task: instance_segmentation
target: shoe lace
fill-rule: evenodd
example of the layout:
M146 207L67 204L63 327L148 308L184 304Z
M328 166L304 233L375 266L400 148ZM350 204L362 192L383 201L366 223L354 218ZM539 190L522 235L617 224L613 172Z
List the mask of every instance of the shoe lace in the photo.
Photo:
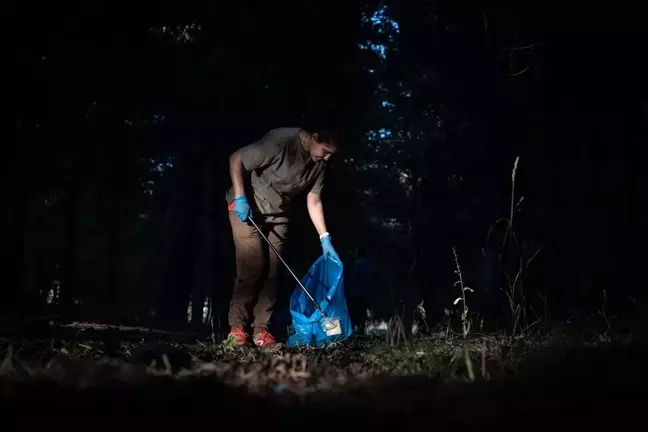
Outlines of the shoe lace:
M265 343L270 342L275 342L275 340L273 336L268 332L266 331L264 331L260 333L256 336L257 341L261 341Z
M234 328L233 328L231 332L231 335L247 336L242 326L238 326Z

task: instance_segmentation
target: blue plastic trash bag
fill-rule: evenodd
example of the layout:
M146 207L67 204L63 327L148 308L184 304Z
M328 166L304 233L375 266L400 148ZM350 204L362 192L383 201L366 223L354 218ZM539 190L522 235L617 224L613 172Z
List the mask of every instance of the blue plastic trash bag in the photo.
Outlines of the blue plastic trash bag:
M293 320L294 334L290 335L287 342L288 346L295 346L314 345L318 347L323 347L331 343L347 339L352 334L353 328L350 321L344 289L343 266L341 262L330 257L320 256L311 267L306 275L302 277L301 282L311 295L320 305L329 319L339 320L339 327L326 331L323 324L326 319L317 307L297 283L290 300L290 310Z

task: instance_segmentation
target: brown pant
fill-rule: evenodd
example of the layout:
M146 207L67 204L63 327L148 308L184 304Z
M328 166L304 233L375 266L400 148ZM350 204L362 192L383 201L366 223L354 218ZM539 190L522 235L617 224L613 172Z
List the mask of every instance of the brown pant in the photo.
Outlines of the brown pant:
M249 310L252 305L254 318L252 325L255 333L267 329L273 312L277 294L277 284L276 280L278 265L281 264L276 254L272 251L253 225L241 222L233 211L229 211L229 218L232 229L236 255L236 277L228 316L229 326L246 325L249 318ZM281 255L288 226L287 224L265 224L260 227L264 234Z

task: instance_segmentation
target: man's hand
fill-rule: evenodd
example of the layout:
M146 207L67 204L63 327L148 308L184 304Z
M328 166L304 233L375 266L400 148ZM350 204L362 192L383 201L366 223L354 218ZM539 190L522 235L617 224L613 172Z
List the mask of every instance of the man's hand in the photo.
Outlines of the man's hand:
M251 213L249 204L245 195L242 195L235 198L230 206L231 207L233 203L233 210L237 216L241 221L241 222L245 222L250 217Z
M330 257L340 262L341 261L337 253L333 247L331 241L331 236L326 232L320 239L324 256L326 258Z

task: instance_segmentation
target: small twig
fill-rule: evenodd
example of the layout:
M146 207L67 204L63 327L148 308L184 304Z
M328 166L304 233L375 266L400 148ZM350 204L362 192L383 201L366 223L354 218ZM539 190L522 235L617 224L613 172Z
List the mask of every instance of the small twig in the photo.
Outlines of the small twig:
M488 379L486 368L486 349L484 340L482 340L481 355L481 374L483 379Z
M603 318L606 324L609 334L611 334L612 333L611 326L607 317L606 310L607 297L607 293L605 289L603 289L603 302L601 311L599 311L599 313Z
M633 297L631 297L631 301L634 305L638 312L641 317L645 319L648 319L648 315L641 304Z
M87 345L78 343L77 346L84 348L91 351L93 350L101 354L105 354L104 353L102 350L95 348L92 347Z
M515 47L505 47L501 48L504 50L509 50L512 52L520 50L524 50L534 48L537 44L538 46L539 42L536 42L525 46Z
M518 72L514 73L509 73L508 75L512 77L520 75L527 71L530 67L530 65L527 65L524 69Z
M474 381L475 377L473 369L472 358L471 360L470 355L466 344L464 344L463 348L464 360L466 368L467 368L468 374L470 381Z
M455 273L459 275L459 280L454 283L459 284L461 289L461 297L458 297L454 302L455 306L460 300L463 304L462 307L463 307L461 316L462 324L463 336L465 339L470 329L470 324L468 321L468 309L466 301L466 294L465 294L467 290L473 291L471 288L464 286L464 283L455 247L453 246L452 250L453 252L456 268Z
M162 355L162 359L164 366L165 364L166 372L170 374L172 373L172 369L170 361L166 353Z

